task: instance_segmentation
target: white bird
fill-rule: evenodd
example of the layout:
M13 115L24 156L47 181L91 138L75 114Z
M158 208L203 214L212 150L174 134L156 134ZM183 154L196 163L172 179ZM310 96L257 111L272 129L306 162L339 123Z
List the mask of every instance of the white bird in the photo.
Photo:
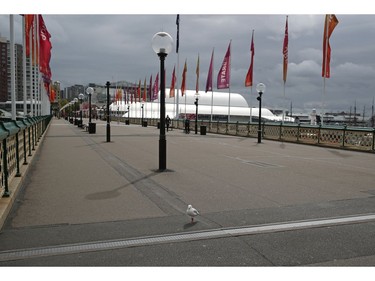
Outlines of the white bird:
M188 205L188 207L186 211L187 212L185 213L191 217L191 222L194 222L194 217L198 215L199 215L198 209L197 211L196 209L191 206L193 205Z

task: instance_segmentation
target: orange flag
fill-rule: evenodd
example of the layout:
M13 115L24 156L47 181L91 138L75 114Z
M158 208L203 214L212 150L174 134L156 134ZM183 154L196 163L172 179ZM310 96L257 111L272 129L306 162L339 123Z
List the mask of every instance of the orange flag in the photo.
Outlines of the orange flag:
M335 15L331 14L333 15L326 15L325 20L324 32L323 43L323 56L322 73L322 77L329 78L330 76L330 66L331 50L329 42L329 39L334 29L339 22Z
M26 48L26 56L29 57L30 55L30 31L32 27L35 16L36 15L30 14L26 14L28 15L24 15L25 19L25 26Z
M169 96L171 98L175 96L175 83L176 79L175 72L175 67L174 67L172 75L172 77Z
M254 43L253 39L254 35L254 31L253 29L252 36L251 45L250 49L251 53L251 61L249 69L246 76L245 83L245 87L248 87L253 85L253 67L254 49Z

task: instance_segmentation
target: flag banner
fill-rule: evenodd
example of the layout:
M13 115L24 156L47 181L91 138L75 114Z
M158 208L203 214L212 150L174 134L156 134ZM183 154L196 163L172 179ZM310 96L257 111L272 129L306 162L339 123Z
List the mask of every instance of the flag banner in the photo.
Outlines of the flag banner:
M213 79L213 65L214 49L212 52L210 64L208 74L206 83L206 87L205 92L212 91Z
M199 91L199 54L198 57L196 71L196 93L200 92Z
M148 100L151 101L152 101L152 74L150 77L150 84L148 90L148 95L147 93L148 97Z
M43 81L43 85L45 89L45 90L50 102L52 101L51 98L52 100L52 95L50 87L50 83L49 83L45 81Z
M137 90L137 95L135 99L135 102L137 102L137 97L139 102L141 101L141 80L139 80L139 82Z
M175 67L174 67L172 75L171 85L170 88L169 97L171 98L175 96L175 83L176 79L175 72Z
M25 41L26 47L26 56L29 57L30 55L30 31L33 25L34 20L35 16L36 15L30 14L28 15L24 15L25 19L25 33L26 43Z
M125 104L129 104L129 89L128 84L125 88L124 86L124 100Z
M179 14L177 14L176 21L177 29L177 33L176 48L176 53L178 53L179 47L179 23L180 19L179 18Z
M335 15L331 14L333 15L326 15L325 20L324 30L323 43L323 56L322 73L322 77L329 78L330 78L330 66L331 50L329 42L329 39L334 29L339 22Z
M288 17L286 17L285 33L283 47L283 80L285 84L287 77L288 55Z
M142 102L147 102L147 88L146 79L145 77L144 82L143 93Z
M50 102L54 102L56 97L56 93L54 89L50 87L49 86L50 90L50 97L49 95L50 99Z
M231 44L230 42L225 56L221 67L218 74L217 81L217 87L218 89L222 89L229 88L230 84L230 50Z
M253 85L253 67L254 49L254 40L253 42L254 36L254 30L253 30L252 34L251 47L250 45L251 59L250 66L246 76L245 83L245 87L248 87Z
M115 96L115 100L117 103L120 99L120 94L119 89L116 89Z
M32 45L30 50L31 54L32 64L33 66L37 66L39 63L39 53L40 47L37 43L37 39L38 35L37 26L38 21L36 17L38 16L36 14L35 16L32 24L31 31L31 39L30 37L31 43L30 41L31 45Z
M52 46L50 40L51 35L49 33L45 25L42 15L39 15L39 43L40 47L39 52L39 58L40 72L44 73L47 77L51 78L51 72L49 64L50 63L51 53Z
M153 93L152 100L154 100L158 99L159 85L158 87L159 81L159 73L157 73L155 80L153 89Z
M187 66L187 62L185 59L185 61L182 77L181 90L182 96L184 96L186 89L186 78Z

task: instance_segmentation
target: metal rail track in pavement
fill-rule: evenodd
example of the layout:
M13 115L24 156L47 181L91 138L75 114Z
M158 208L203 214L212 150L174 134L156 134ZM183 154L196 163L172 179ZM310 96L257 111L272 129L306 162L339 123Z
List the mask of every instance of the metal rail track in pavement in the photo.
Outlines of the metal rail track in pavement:
M364 214L360 215L345 217L327 218L316 220L297 221L274 224L269 224L236 228L225 228L202 231L171 234L153 236L119 240L110 240L85 243L70 244L46 247L22 249L0 252L0 262L26 259L50 256L64 255L87 252L112 250L119 249L152 245L167 243L175 243L202 240L243 236L270 233L290 231L305 229L353 224L370 222L375 220L375 214Z

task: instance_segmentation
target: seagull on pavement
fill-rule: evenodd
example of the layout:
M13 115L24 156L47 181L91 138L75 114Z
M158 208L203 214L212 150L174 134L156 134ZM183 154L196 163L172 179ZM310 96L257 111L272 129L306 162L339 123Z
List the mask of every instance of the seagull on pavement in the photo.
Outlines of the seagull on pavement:
M191 217L191 221L193 224L194 220L194 217L198 215L199 215L198 209L197 211L196 209L191 206L193 205L188 205L188 207L186 211L186 214L190 216Z

